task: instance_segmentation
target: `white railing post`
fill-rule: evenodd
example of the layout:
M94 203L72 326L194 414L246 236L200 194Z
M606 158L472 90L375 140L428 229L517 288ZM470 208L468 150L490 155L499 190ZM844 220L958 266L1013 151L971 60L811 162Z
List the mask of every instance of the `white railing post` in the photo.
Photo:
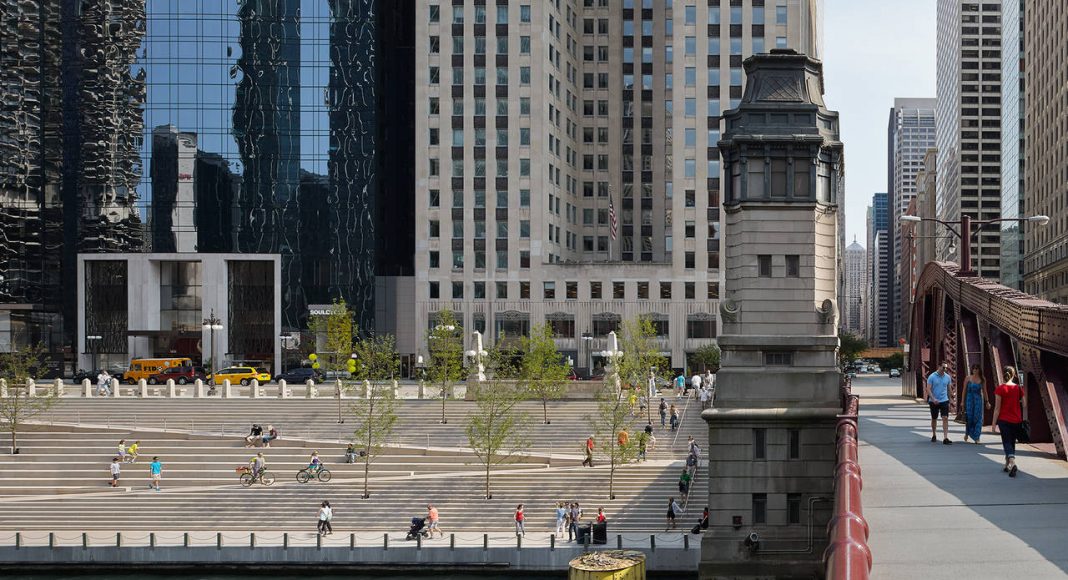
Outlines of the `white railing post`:
M29 397L32 398L37 396L36 390L36 386L35 381L31 378L27 378L26 383L27 388Z
M251 382L251 387L250 398L260 398L259 383L258 379L253 379Z
M364 385L364 399L371 399L371 385L369 380L365 378Z
M173 379L167 379L167 398L175 398L175 383Z
M399 384L398 382L395 378L392 382L393 394L394 399L399 399L400 397L399 388Z
M194 382L194 398L204 398L204 381L198 378Z
M55 397L62 397L64 393L64 384L62 379L56 378L53 383Z
M83 379L81 383L83 390L83 398L90 398L92 395L92 382L88 379Z
M138 396L141 398L146 398L148 395L148 390L147 392L148 385L146 380L142 378L138 382L139 392Z
M283 399L288 398L289 394L287 391L287 382L283 379L278 380L279 388L279 398Z
M225 379L223 382L223 390L222 397L228 399L232 397L231 383L229 379Z
M316 398L318 395L317 388L316 388L312 379L307 379L305 385L306 383L306 398Z
M110 385L112 388L112 396L117 399L120 395L119 391L120 383L119 379L115 378L110 378Z
M8 388L6 379L0 378L0 398L6 398L8 395Z

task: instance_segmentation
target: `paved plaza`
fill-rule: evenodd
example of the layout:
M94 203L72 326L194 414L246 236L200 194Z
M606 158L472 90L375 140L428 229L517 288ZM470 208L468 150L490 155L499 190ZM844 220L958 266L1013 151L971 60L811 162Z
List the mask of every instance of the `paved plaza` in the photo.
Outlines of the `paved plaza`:
M930 442L928 407L901 396L898 380L861 376L854 381L854 391L861 396L860 431L864 513L871 530L869 542L874 558L873 579L923 578L927 579L1002 578L1052 579L1068 577L1068 552L1063 545L1068 529L1068 463L1027 444L1018 448L1017 461L1021 470L1015 481L1002 472L1003 454L998 435L984 431L979 445L961 443L964 426L950 422L952 447Z

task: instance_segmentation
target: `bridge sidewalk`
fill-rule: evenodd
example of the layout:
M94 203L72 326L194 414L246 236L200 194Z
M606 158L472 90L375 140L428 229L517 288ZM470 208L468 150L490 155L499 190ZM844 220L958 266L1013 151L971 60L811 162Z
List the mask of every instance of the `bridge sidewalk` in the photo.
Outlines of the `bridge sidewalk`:
M871 528L869 543L874 557L873 579L923 578L928 579L996 578L1039 579L1068 577L1068 552L1063 541L1068 535L1068 463L1043 450L1032 446L1018 446L1017 460L1021 470L1016 480L1001 472L1003 457L999 436L984 430L980 445L962 443L963 426L950 422L951 446L930 442L930 417L926 406L900 396L900 384L885 377L860 377L854 381L854 392L861 396L860 432L864 514Z

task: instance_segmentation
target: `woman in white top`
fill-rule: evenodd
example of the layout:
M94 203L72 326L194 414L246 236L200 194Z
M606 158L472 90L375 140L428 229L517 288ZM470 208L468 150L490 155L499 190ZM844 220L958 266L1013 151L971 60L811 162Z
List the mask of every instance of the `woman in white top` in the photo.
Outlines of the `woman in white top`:
M324 536L332 533L331 518L332 520L332 510L328 501L322 501L318 514L318 533Z

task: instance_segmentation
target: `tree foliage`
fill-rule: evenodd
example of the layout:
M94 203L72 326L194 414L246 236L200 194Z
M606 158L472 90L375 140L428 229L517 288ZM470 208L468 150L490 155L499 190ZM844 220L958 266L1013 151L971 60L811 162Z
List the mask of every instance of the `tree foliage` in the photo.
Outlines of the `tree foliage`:
M543 424L550 424L547 415L547 403L552 400L558 400L563 396L568 380L569 368L557 349L550 327L546 325L539 325L532 329L529 337L523 337L521 344L522 357L519 372L519 381L526 389L530 398L538 400L543 404Z
M719 372L721 361L721 352L717 344L707 344L697 349L694 353L692 359L695 365L702 370L708 370L713 373Z
M839 347L839 365L843 368L850 364L858 358L861 353L869 348L868 343L863 339L851 333L844 332L839 333L840 346Z
M438 313L436 324L427 333L427 345L429 357L427 364L427 380L440 389L440 395L442 402L442 423L446 422L445 415L445 404L453 384L464 378L465 372L463 364L463 329L452 311L447 308Z
M642 317L624 321L618 335L619 348L623 354L617 365L617 371L619 379L623 383L639 388L647 382L651 369L659 375L668 371L668 360L662 355L656 339L656 330L650 319Z
M468 418L465 430L470 447L485 469L485 499L492 499L491 484L492 466L514 462L529 448L530 442L526 436L529 421L527 415L518 409L519 403L525 399L526 393L524 388L514 383L504 383L498 380L468 386L473 392L476 403L476 411Z
M608 377L599 394L598 415L586 419L593 424L596 437L595 451L609 462L609 499L614 499L614 476L617 468L635 460L637 456L637 435L630 437L630 432L635 424L631 409L622 392L617 390ZM620 433L624 430L628 432L628 438L625 444L619 444Z
M344 300L336 300L329 306L327 314L313 316L309 322L309 327L318 335L325 335L324 351L318 354L318 361L327 377L337 377L346 373L350 356L353 351L353 341L358 331L352 312Z
M395 409L395 397L392 380L399 367L399 359L396 352L395 339L391 334L363 338L356 346L356 352L360 365L359 375L364 378L369 386L365 391L365 397L352 405L352 412L357 424L354 434L355 443L360 445L365 453L363 498L370 498L368 481L371 462L382 453L397 421Z
M21 425L51 408L58 402L59 394L50 386L44 386L45 392L38 391L36 396L31 397L27 382L43 366L44 345L39 344L0 354L0 377L5 383L4 392L0 393L0 426L10 433L11 454L17 452L17 432Z

